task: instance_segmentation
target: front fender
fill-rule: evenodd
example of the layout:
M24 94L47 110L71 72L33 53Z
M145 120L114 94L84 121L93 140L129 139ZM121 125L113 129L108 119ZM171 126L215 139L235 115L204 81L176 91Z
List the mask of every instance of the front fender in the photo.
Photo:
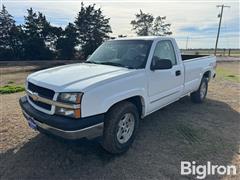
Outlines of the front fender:
M145 111L146 103L145 98L146 100L146 95L144 89L133 89L123 92L121 92L112 96L107 97L102 103L101 105L101 109L105 112L107 112L111 107L117 103L130 98L133 97L139 96L141 99L143 110L142 115L144 116L146 112Z
M130 98L130 97L139 96L144 100L142 100L144 103L147 98L147 86L148 88L147 80L145 74L146 73L142 70L134 74L128 75L128 76L115 79L112 79L97 85L85 91L83 96L81 110L82 108L82 117L85 117L100 114L106 113L109 109L111 107L115 104L123 100Z

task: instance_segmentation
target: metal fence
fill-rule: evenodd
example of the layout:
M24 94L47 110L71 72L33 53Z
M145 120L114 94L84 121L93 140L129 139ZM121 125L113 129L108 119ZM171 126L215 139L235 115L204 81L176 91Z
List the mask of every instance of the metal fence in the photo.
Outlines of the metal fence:
M214 49L183 49L180 51L184 54L203 55L213 55L214 53ZM219 56L228 56L239 57L240 55L240 49L218 49L216 55Z

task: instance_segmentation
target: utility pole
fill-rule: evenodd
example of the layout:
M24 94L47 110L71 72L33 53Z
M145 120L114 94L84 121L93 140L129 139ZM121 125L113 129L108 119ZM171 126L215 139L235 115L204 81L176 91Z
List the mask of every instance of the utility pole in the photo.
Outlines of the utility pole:
M220 17L219 23L217 36L216 41L214 55L216 55L218 42L220 31L222 19L223 13L223 9L226 7L230 8L230 6L225 6L224 4L222 5L218 5L215 7L220 8L221 6L221 13L217 16Z
M189 36L187 36L186 43L186 49L187 51L188 47Z

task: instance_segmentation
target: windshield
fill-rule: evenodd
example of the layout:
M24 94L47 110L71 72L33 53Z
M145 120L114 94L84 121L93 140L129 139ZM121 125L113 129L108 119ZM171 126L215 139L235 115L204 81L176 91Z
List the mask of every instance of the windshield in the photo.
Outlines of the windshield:
M146 63L151 46L152 42L153 41L147 40L115 40L113 41L108 41L102 44L90 57L86 62L89 63L103 64L117 66L136 69L145 68Z

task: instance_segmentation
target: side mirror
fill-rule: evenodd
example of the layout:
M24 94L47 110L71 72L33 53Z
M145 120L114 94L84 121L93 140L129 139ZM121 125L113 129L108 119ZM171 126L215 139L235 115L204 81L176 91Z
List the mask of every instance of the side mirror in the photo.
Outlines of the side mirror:
M167 59L159 59L158 57L154 56L152 60L151 69L151 70L155 71L153 70L159 70L170 69L172 68L172 64L171 60Z

